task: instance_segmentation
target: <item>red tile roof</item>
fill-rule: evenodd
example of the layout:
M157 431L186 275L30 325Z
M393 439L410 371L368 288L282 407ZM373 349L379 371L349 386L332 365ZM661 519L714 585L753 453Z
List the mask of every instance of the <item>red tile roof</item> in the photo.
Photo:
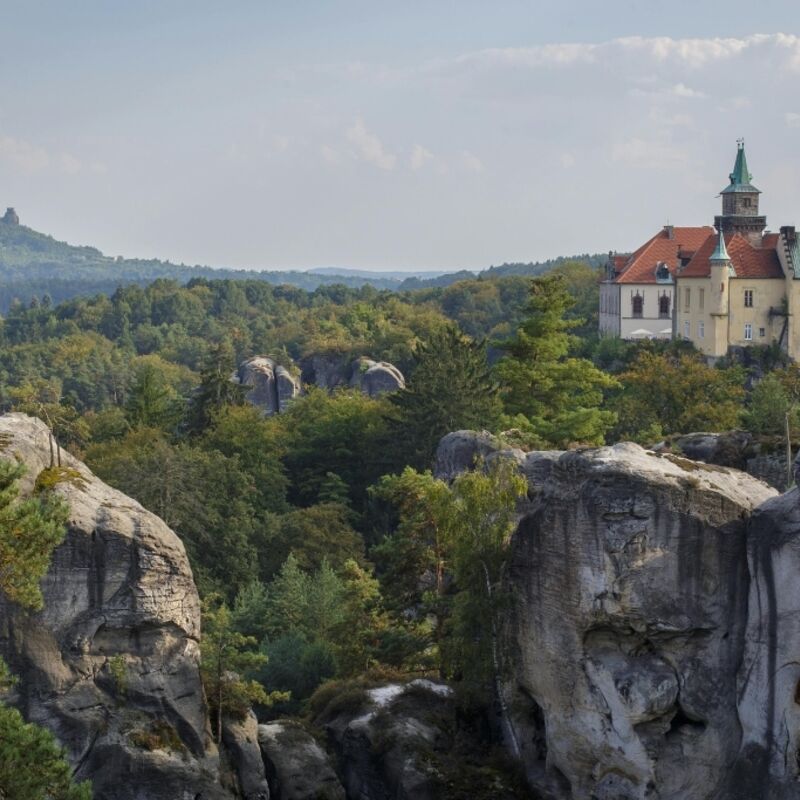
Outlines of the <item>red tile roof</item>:
M681 259L691 258L699 248L709 237L714 235L714 229L709 226L701 227L674 227L671 239L666 228L660 231L631 255L616 280L617 283L656 283L656 271L658 264L662 262L666 264L670 273L674 278L681 263Z
M735 271L735 278L784 278L777 252L779 234L773 233L764 236L760 247L752 245L748 239L737 233L725 237L727 250ZM679 274L679 278L696 277L708 277L710 273L710 257L717 246L717 236L715 234L708 237L685 268Z

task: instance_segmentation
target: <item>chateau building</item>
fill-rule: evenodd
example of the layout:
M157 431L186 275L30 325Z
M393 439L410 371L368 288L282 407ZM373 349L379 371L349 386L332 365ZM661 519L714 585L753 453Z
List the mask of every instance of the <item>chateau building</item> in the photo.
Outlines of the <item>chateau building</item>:
M794 226L783 226L778 233L766 231L766 217L759 214L759 190L752 185L743 142L739 142L730 183L721 191L722 213L714 218L715 227L683 228L667 226L631 255L610 255L600 290L600 333L627 338L667 338L675 336L690 340L711 359L725 355L731 345L744 346L777 342L793 358L800 360L800 247Z

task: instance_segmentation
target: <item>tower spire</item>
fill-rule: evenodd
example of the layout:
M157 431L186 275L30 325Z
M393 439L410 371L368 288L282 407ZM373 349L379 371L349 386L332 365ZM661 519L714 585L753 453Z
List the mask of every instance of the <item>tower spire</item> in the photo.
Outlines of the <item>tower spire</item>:
M720 228L718 235L718 240L716 248L710 258L710 261L715 262L730 262L730 258L727 249L722 229Z
M749 186L753 176L749 172L745 152L745 143L743 138L737 139L737 155L733 171L729 176L731 185L738 186Z

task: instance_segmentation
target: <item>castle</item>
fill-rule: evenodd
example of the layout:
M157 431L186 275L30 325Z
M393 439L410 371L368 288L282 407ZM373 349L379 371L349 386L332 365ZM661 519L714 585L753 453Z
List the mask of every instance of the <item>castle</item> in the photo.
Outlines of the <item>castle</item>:
M4 215L0 220L5 223L15 225L19 225L20 223L19 217L13 207L8 207Z
M724 356L731 346L778 343L793 359L800 360L800 246L794 226L784 226L776 233L766 230L766 217L759 214L759 191L751 182L743 141L738 142L735 165L721 194L723 212L714 218L714 227L664 227L632 254L621 255L610 253L600 291L599 327L601 334L629 339L681 337L690 341L711 360Z

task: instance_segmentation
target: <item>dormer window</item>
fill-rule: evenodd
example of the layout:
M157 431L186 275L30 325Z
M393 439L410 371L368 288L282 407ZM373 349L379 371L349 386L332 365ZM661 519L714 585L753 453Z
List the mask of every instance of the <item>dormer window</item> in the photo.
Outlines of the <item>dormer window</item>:
M671 277L668 266L665 262L659 262L656 268L656 278L657 282L671 282Z

